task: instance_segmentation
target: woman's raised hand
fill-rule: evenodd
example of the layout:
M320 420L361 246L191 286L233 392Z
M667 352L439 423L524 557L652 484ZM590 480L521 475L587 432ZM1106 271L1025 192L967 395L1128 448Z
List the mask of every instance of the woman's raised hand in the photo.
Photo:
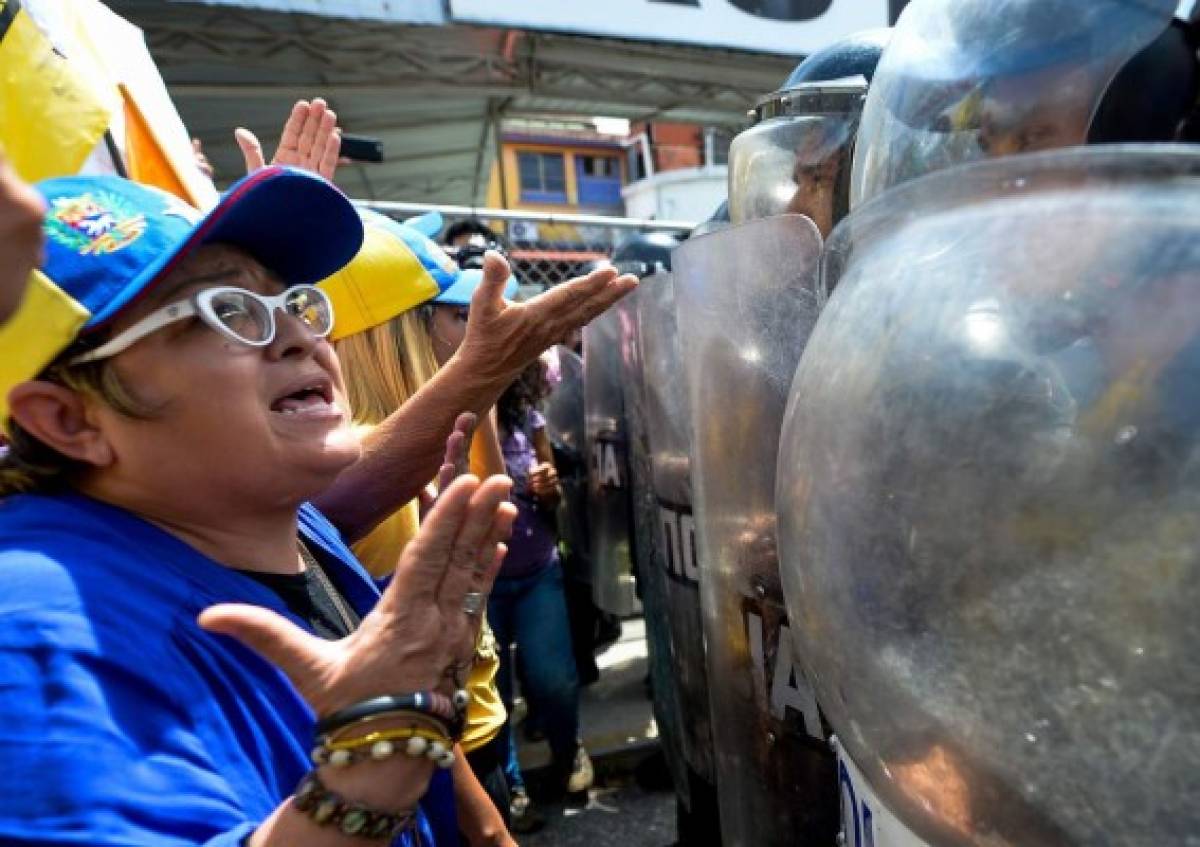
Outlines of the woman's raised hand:
M512 482L506 477L493 477L482 482L470 475L457 477L439 497L414 540L407 546L392 581L373 610L353 634L336 642L320 639L266 608L237 604L223 604L207 608L198 619L205 629L238 639L281 668L319 717L371 697L437 689L448 694L457 687L456 672L472 660L479 617L465 611L467 594L488 594L506 550L502 540L508 538L517 509L507 500Z

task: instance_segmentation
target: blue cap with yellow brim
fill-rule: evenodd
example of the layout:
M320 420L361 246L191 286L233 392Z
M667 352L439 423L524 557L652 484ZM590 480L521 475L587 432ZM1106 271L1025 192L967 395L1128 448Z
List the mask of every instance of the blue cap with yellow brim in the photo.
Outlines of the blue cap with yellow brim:
M362 248L350 263L319 284L333 303L336 319L330 338L336 340L357 334L382 324L431 299L456 283L462 273L455 262L436 244L419 229L366 209L359 209L366 232Z
M483 280L483 269L468 269L462 271L460 277L455 283L433 299L434 303L440 305L463 306L469 306L473 295ZM505 285L503 295L506 300L513 300L518 291L518 282L515 276L510 276Z
M7 418L7 394L12 387L35 376L80 337L97 331L150 290L194 250L208 244L227 244L244 250L287 284L313 283L331 274L355 256L363 240L362 226L351 202L336 188L319 176L295 169L275 166L259 170L236 183L206 215L164 191L114 176L77 176L46 180L35 186L47 202L45 256L40 272L35 272L18 313L0 329L0 421Z

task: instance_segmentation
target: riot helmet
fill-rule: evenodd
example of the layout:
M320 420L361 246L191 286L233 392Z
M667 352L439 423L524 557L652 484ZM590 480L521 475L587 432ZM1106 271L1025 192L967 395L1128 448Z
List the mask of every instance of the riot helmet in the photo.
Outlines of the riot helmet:
M669 233L661 232L638 232L625 240L617 247L612 256L612 263L623 273L632 273L642 279L655 273L659 267L669 271L671 267L671 251L680 244L679 239Z
M1177 0L914 0L901 15L864 105L851 179L852 208L898 183L950 165L981 159L1100 142L1177 140L1193 109L1197 88L1196 56L1191 23L1173 20Z
M780 89L761 99L750 113L754 125L733 139L729 156L729 203L731 220L735 223L786 213L803 213L813 219L822 235L827 235L835 223L846 214L851 157L863 100L881 54L891 33L889 29L874 29L853 34L809 56L794 69Z

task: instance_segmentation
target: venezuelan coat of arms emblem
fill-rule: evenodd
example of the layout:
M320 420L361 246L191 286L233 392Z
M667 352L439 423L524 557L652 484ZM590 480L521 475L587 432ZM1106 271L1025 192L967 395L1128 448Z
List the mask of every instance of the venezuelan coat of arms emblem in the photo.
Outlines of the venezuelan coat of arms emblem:
M97 255L115 252L136 241L145 232L146 224L144 214L136 211L120 196L104 191L72 197L54 199L45 222L46 235L58 243L83 255Z

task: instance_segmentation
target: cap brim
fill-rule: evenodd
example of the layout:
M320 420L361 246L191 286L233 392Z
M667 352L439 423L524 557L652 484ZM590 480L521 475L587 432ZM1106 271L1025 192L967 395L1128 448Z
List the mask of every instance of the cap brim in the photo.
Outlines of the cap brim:
M481 283L483 278L483 271L479 269L464 269L454 283L439 295L433 299L434 303L442 305L469 306L474 293ZM518 292L518 282L515 276L510 276L505 286L503 295L505 299L512 300Z
M314 283L328 277L347 264L357 253L363 242L363 225L353 206L341 191L320 176L296 169L274 166L257 170L234 185L176 248L166 252L143 270L86 323L84 331L98 328L137 301L196 248L210 244L224 244L241 248L288 285Z
M404 225L412 227L431 239L436 239L444 225L444 219L439 211L431 211L420 215L403 220Z

